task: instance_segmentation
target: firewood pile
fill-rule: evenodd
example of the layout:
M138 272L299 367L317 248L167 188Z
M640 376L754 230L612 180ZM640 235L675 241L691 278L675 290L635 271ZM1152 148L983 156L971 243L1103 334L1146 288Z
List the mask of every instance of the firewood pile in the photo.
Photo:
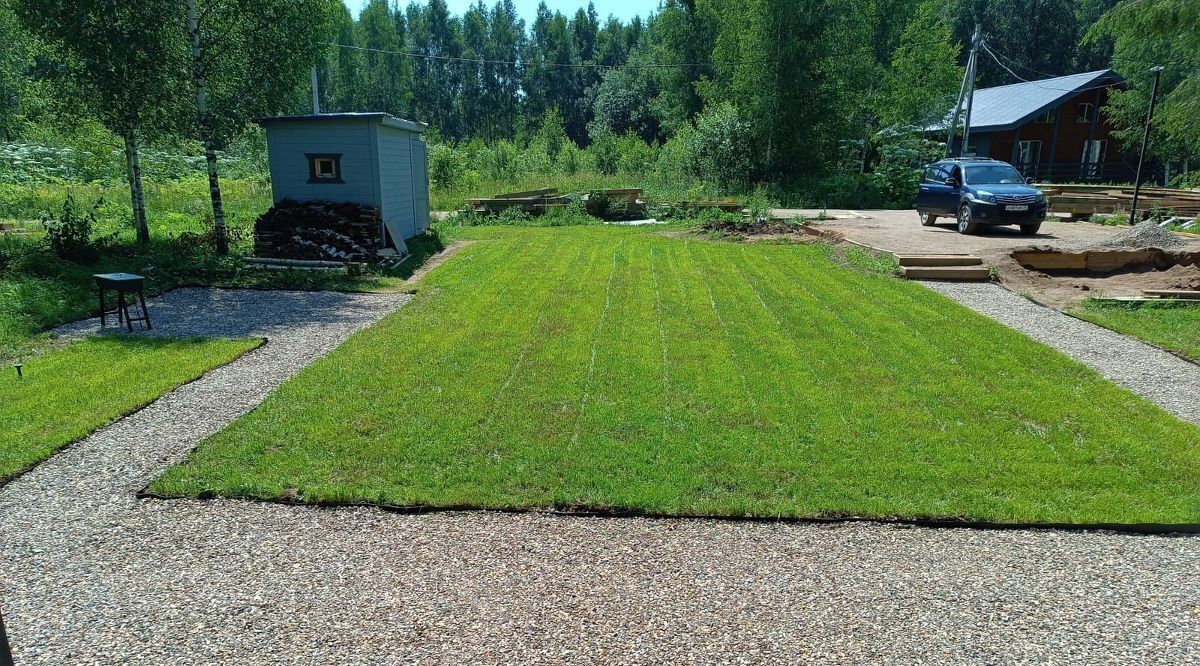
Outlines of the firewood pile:
M301 202L284 199L256 219L254 231L255 254L260 257L311 260L342 261L362 261L374 259L382 222L378 207L325 201Z

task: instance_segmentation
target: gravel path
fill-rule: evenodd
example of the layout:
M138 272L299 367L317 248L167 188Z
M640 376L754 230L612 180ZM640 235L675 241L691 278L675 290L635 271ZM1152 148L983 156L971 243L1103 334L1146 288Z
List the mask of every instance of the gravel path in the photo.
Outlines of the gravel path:
M593 519L483 513L400 515L369 509L324 510L246 502L137 500L133 493L204 437L261 400L271 388L358 329L403 303L404 297L192 290L175 292L150 305L163 333L205 330L268 336L269 344L109 426L0 489L0 596L19 664L708 663L1200 663L1200 539L1090 533L946 530L867 524L782 524L630 519ZM237 323L200 315L213 306L244 319Z
M1092 368L1108 379L1159 405L1179 417L1200 424L1200 366L1129 337L1037 304L998 285L986 283L959 283L928 281L925 285L975 310L1060 351Z

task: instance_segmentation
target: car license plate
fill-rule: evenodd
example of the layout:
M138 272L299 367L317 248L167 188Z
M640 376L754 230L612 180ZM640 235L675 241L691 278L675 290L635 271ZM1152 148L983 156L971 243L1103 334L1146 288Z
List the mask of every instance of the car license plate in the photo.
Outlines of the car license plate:
M1021 211L1029 211L1029 205L1006 205L1005 210L1010 212Z

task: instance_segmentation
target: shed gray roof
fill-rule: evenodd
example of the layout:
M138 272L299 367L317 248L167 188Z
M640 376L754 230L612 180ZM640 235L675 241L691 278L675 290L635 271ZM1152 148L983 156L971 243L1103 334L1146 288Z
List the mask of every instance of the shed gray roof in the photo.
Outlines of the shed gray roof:
M384 112L344 112L342 113L333 113L302 115L268 117L256 119L255 122L261 125L283 122L341 121L350 120L366 120L375 119L385 126L421 133L425 132L428 128L427 124L398 118Z
M1071 99L1081 91L1107 85L1120 86L1124 84L1123 79L1110 69L975 90L971 122L971 132L1000 131L1014 129ZM941 128L948 126L948 119Z

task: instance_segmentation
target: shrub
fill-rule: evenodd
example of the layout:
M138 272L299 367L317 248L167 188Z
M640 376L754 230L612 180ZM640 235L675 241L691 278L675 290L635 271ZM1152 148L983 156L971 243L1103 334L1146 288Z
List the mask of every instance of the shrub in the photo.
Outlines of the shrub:
M925 139L923 135L909 128L887 128L875 136L879 157L872 176L880 190L887 205L903 208L914 207L923 167L943 156L945 144Z
M587 150L596 171L604 175L615 175L618 171L620 164L620 148L616 138L612 134L602 133L597 136Z
M659 147L655 144L647 144L639 137L632 133L627 133L617 141L619 158L618 163L619 173L637 176L641 176L651 173L658 160Z
M428 157L431 186L446 189L453 189L459 185L465 180L467 165L465 156L452 146L444 144L430 146Z
M747 189L757 173L757 169L752 148L752 137L750 125L740 118L737 108L727 102L709 108L697 117L692 147L695 173L703 180L714 183L723 191L741 192Z
M96 221L95 211L98 204L85 211L76 204L72 195L68 193L61 209L57 216L46 215L42 221L46 231L46 240L53 253L60 258L78 263L93 263L97 257L97 252L91 241L91 234Z

